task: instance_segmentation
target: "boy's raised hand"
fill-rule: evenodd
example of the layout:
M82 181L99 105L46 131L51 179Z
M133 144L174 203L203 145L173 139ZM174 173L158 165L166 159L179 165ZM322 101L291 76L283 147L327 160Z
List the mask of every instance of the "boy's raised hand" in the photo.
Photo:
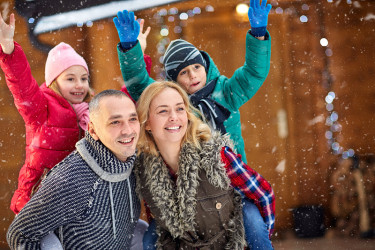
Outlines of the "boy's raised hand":
M13 12L10 16L10 18L9 25L5 23L0 12L0 44L4 53L9 54L11 54L13 52L14 48L14 44L13 40L15 28L15 18Z
M140 26L139 22L135 20L134 12L129 12L126 10L122 11L119 11L117 16L113 20L116 28L119 35L120 41L123 44L132 44L136 43L140 30Z
M271 4L267 4L267 0L250 0L250 6L248 11L248 15L251 27L253 30L253 28L266 27L268 22L268 15L272 7ZM260 1L262 1L261 5Z

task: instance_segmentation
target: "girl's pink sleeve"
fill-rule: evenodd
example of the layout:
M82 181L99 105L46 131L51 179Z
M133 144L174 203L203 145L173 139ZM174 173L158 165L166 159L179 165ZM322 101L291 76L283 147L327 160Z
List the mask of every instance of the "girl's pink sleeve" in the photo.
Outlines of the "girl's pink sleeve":
M27 124L42 123L47 119L47 101L44 95L36 81L32 76L30 66L24 53L21 47L18 43L14 42L14 51L9 55L2 52L0 47L0 66L4 72L7 84L14 98L14 102L19 112Z
M146 69L150 77L150 75L152 63L151 57L149 55L145 54L144 55L144 60L146 65Z

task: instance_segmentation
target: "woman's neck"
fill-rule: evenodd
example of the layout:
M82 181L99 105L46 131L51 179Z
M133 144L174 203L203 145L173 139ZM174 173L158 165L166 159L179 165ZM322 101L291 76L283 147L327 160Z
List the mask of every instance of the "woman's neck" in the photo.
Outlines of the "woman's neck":
M161 155L163 159L170 168L176 173L178 172L178 164L180 149L180 147L182 146L173 144L167 143L169 144L162 145L158 145L158 148Z

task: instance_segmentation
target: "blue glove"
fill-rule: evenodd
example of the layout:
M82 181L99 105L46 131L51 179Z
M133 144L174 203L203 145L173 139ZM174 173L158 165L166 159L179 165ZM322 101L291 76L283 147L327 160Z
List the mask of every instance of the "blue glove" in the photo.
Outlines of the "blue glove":
M140 26L139 22L135 20L134 13L135 12L129 12L126 10L122 11L124 12L119 11L117 15L113 20L119 36L122 48L124 49L128 49L134 46L137 42L137 38L139 34L140 30Z
M256 37L260 37L265 35L266 34L266 30L268 19L268 15L272 7L271 4L267 4L267 0L250 0L250 5L248 13L248 15L251 27L251 34L255 36ZM260 6L260 1L262 1L261 5Z

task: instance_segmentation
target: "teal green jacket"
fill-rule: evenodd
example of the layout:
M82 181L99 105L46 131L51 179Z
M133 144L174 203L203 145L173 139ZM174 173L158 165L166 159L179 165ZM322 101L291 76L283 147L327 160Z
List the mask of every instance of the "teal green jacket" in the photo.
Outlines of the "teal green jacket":
M244 147L244 143L241 132L241 124L239 108L251 98L252 98L262 85L268 74L270 66L271 46L271 38L267 31L265 40L261 41L252 36L248 32L246 36L246 55L244 65L236 70L231 78L221 75L217 67L211 58L205 51L200 51L208 63L207 76L207 83L217 78L216 86L212 94L212 99L216 101L228 109L231 113L230 117L224 122L225 129L234 143L235 150L242 155L244 163L246 163L246 156ZM137 101L144 89L150 84L155 81L147 73L142 51L139 42L134 47L127 51L123 51L118 44L117 47L121 70L125 84L132 98Z

